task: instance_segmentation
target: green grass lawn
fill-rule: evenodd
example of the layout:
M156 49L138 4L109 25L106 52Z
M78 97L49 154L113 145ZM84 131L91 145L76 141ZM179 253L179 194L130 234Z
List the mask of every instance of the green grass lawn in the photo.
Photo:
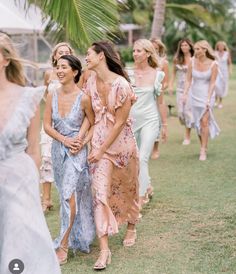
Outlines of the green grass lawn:
M169 139L167 144L161 145L160 150L160 159L150 162L150 172L155 190L155 194L152 200L143 210L143 217L137 228L138 232L137 244L131 248L123 248L122 243L125 230L121 228L120 233L110 239L110 247L113 254L112 263L104 272L122 274L137 274L150 273L157 274L220 273L236 273L236 131L236 67L231 78L229 95L224 101L223 110L215 109L214 113L221 130L220 136L210 141L208 151L208 159L204 163L198 160L200 147L195 131L192 132L192 143L188 146L182 146L184 128L180 125L176 116L176 106L173 111L173 115L168 118ZM69 255L69 262L62 269L62 274L93 273L92 267L97 258L99 250L97 240L92 245L91 254L84 254L79 252L74 256L71 251ZM55 188L53 192L54 204L54 210L47 214L47 221L53 238L57 235L59 228L59 204ZM175 103L175 97L166 96L166 102Z

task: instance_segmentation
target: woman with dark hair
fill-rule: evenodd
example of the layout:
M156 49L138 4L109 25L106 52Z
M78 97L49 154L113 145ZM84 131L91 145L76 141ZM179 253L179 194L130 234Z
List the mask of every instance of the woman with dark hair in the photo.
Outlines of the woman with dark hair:
M178 111L179 122L185 126L185 134L184 139L182 145L190 145L190 139L191 129L194 125L193 122L193 118L191 109L190 98L190 92L185 104L183 104L183 94L188 66L191 61L191 59L194 54L194 50L192 42L189 39L185 38L179 41L178 46L173 62L173 72L169 87L170 92L173 93L173 87L175 79L177 77L176 92L177 105Z
M88 128L88 122L93 126L94 118L90 97L82 92L77 86L81 73L81 63L77 57L70 55L62 55L57 62L57 73L61 86L51 94L48 94L46 104L44 119L44 126L46 133L50 135L53 139L52 148L52 158L54 175L56 184L60 197L61 227L59 236L55 241L55 246L60 264L65 264L67 260L68 247L74 250L79 249L84 252L89 252L89 246L94 238L95 230L92 209L92 200L89 174L87 160L87 147L82 145L82 140Z
M41 158L40 177L40 181L42 185L42 206L44 213L51 209L53 205L51 197L51 186L54 181L53 169L52 165L51 152L52 138L46 134L42 126L40 143L41 145ZM52 50L51 59L52 69L46 70L44 77L44 83L47 87L47 93L51 93L54 89L59 87L60 83L57 76L56 71L57 60L63 55L69 55L73 54L73 50L69 44L65 42L61 42L56 45Z
M191 88L191 104L195 128L199 137L201 147L200 152L199 160L204 162L207 158L207 148L209 135L212 138L216 137L219 133L219 128L214 118L213 113L213 109L215 98L215 92L214 92L217 74L218 72L218 67L213 50L207 41L202 40L194 43L194 57L190 63L189 63L183 97L183 103L186 104L188 97L188 93Z
M104 269L109 262L110 264L111 254L108 244L108 236L118 233L118 226L127 222L127 231L123 243L124 246L131 246L135 244L136 236L135 224L137 223L139 214L138 201L138 175L139 165L137 148L134 136L131 127L131 121L129 117L130 108L135 99L132 89L128 81L128 77L122 66L115 50L110 42L103 41L94 43L88 50L86 60L88 69L93 71L86 84L85 90L91 96L93 109L95 114L95 122L93 136L91 142L91 152L88 158L91 165L92 186L94 205L94 213L97 235L99 239L100 251L100 255L93 269Z

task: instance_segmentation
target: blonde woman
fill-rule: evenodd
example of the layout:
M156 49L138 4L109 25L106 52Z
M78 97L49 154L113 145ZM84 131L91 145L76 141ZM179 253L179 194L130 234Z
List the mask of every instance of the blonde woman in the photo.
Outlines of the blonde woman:
M228 88L229 74L232 73L232 62L229 49L228 48L227 44L223 41L218 41L216 44L215 48L215 52L219 66L219 71L216 82L216 90L215 88L216 96L216 101L215 105L220 109L223 107L222 102L224 97L227 96L228 90Z
M25 273L29 273L40 274L44 273L57 274L61 273L53 247L51 239L40 204L39 181L39 174L38 169L40 161L39 141L40 115L38 106L45 91L44 87L33 88L31 87L25 87L25 79L23 67L10 38L4 34L0 34L0 129L0 217L1 221L0 232L0 273L9 273L9 263L14 259L18 258L24 263Z
M140 165L139 182L140 186L139 193L139 203L140 207L148 201L148 197L147 196L152 194L153 190L150 179L148 167L149 159L150 158L155 140L160 136L160 127L162 123L162 136L165 141L167 137L167 125L165 107L163 100L162 84L165 73L159 69L157 57L155 49L150 41L146 39L140 39L135 42L133 48L134 68L129 70L129 75L136 94L138 98L137 102L131 107L131 115L134 119L134 124L133 128L140 154Z
M51 209L53 205L51 199L51 184L54 180L51 156L51 150L52 138L48 135L47 135L42 126L41 135L41 151L42 163L40 169L40 174L42 186L42 192L43 196L42 199L42 203L43 211L45 212ZM56 72L56 67L57 61L61 56L65 55L69 55L73 54L73 50L69 44L65 42L61 42L56 45L53 50L51 57L52 69L45 72L44 83L47 87L47 93L51 93L59 87L60 85Z
M218 69L217 64L213 50L207 41L202 40L195 43L194 48L194 57L188 67L187 76L183 98L183 102L186 104L187 99L189 90L191 89L191 104L195 127L197 131L199 138L201 147L200 152L199 160L204 162L207 158L207 148L209 135L212 138L216 137L219 133L219 128L214 118L212 110L214 105L215 97L214 91Z

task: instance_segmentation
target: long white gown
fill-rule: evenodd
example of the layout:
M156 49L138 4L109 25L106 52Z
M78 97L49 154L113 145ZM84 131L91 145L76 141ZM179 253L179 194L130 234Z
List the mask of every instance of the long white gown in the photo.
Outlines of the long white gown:
M9 274L8 266L10 261L14 259L20 259L24 264L24 274L61 274L60 269L53 246L51 238L42 210L40 201L39 184L39 174L36 166L33 160L25 151L27 147L27 129L44 92L44 87L34 88L22 88L22 93L14 106L14 111L11 111L10 116L4 121L0 119L0 274Z

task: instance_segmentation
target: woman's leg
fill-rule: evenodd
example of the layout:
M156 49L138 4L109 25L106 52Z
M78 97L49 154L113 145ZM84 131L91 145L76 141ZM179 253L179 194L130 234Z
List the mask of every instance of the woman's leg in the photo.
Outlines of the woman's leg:
M51 197L51 184L53 183L49 182L44 182L42 185L42 203L43 211L46 212L48 208L50 210L52 206Z
M139 194L140 198L140 202L141 204L144 198L145 200L145 195L147 191L147 189L150 183L149 169L148 165L150 156L151 155L154 143L157 137L158 129L151 123L147 125L146 125L141 129L140 136L140 143L139 154L140 168L139 179L140 189Z
M209 135L209 111L206 111L206 112L203 116L200 122L201 124L201 145L200 158L198 159L202 160L206 160L206 153L208 141Z
M70 223L68 228L62 240L61 241L60 247L58 248L56 253L60 263L62 262L66 263L67 259L68 248L69 236L74 223L76 213L76 209L75 194L73 194L69 200L70 214Z

